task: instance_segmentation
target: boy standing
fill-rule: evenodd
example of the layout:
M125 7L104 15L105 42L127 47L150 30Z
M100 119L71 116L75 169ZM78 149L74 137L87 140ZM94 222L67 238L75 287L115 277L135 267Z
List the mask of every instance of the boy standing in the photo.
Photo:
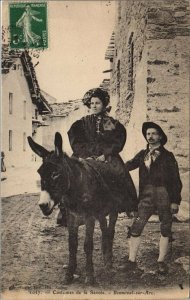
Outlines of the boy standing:
M142 127L142 133L148 143L146 150L142 150L131 160L126 163L127 170L130 171L139 168L139 196L138 215L131 228L130 248L129 253L129 259L128 263L132 268L136 266L136 257L140 242L140 237L145 225L152 214L157 210L160 222L160 228L161 234L159 248L158 267L158 271L161 275L167 273L167 267L164 261L167 253L169 239L171 238L172 214L176 214L178 211L181 198L181 193L182 185L179 174L178 166L173 153L163 148L167 141L167 137L159 125L152 122L145 122Z

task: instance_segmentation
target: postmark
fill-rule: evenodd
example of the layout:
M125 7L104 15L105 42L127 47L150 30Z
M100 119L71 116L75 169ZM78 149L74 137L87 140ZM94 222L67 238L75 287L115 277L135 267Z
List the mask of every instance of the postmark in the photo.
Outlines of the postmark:
M10 49L44 49L48 48L48 31L47 8L47 2L24 2L26 3L20 2L9 3L9 17L10 39Z

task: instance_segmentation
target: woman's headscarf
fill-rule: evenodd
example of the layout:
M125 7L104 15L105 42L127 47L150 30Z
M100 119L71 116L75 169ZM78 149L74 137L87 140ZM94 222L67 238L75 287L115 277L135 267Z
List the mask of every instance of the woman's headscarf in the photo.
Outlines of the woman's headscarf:
M82 100L84 105L86 105L89 109L90 107L91 99L92 97L96 97L100 99L102 102L104 107L108 107L106 106L108 105L110 101L110 97L107 91L100 88L93 88L86 92Z

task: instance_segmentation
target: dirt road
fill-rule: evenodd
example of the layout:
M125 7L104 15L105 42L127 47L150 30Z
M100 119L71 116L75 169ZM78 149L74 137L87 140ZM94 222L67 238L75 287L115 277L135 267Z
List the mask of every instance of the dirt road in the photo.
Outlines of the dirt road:
M75 279L72 285L68 286L64 285L64 278L65 270L64 266L67 262L68 257L67 230L56 225L56 215L57 211L56 209L50 217L43 217L37 203L39 198L38 194L28 195L24 195L16 196L2 199L2 242L1 246L2 254L2 291L8 290L11 291L23 290L31 293L38 290L43 291L57 291L84 290L84 275L85 259L83 251L84 229L82 225L79 231L78 264L77 273L81 276ZM188 276L183 264L175 261L181 257L187 257L189 254L189 246L188 242L189 228L188 224L182 223L174 223L173 227L174 235L174 240L172 244L172 253L168 259L169 267L169 272L168 276L161 276L156 273L156 260L158 253L159 224L155 223L149 223L145 229L142 240L138 261L139 269L134 272L123 272L118 268L126 259L128 252L128 243L126 237L126 227L131 221L121 214L116 225L116 230L114 246L114 269L110 277L104 271L101 253L100 236L99 224L96 224L94 239L94 260L95 274L98 285L92 289L103 291L124 291L135 290L141 288L145 290L154 292L159 289L167 290L175 288L178 291L186 289L188 281Z

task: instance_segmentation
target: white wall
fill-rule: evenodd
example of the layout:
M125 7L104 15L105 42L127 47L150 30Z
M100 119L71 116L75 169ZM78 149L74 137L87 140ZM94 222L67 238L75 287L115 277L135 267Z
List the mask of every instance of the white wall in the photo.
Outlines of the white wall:
M15 70L10 70L8 74L3 74L2 79L2 84L3 88L2 95L2 140L1 149L5 154L5 163L7 167L12 166L20 166L27 165L31 160L31 151L26 140L26 151L23 150L23 133L25 132L27 137L28 135L32 135L32 102L29 91L28 87L23 71L20 59L19 58L16 60L17 68L20 64L20 68ZM13 93L13 110L11 115L9 112L9 92ZM13 134L12 141L12 151L9 151L9 130L12 130ZM26 117L24 120L24 101L26 101Z
M54 117L47 119L46 123L50 125L48 126L43 126L43 146L50 151L55 149L54 148L54 140L55 134L57 131L61 133L63 140L63 149L68 155L72 155L72 150L69 142L68 135L67 133L73 123L87 114L87 109L81 102L81 104L78 110L75 110L70 113L67 117Z

